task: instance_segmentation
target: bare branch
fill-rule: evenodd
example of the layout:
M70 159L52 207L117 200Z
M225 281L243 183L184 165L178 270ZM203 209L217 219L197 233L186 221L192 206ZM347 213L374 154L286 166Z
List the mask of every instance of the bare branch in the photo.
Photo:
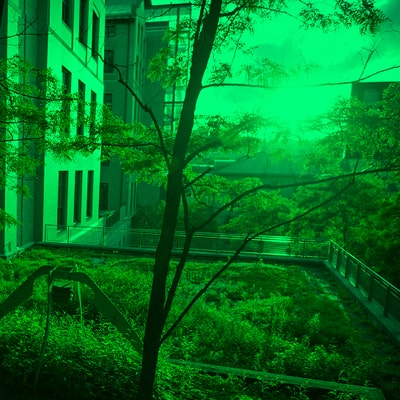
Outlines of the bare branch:
M389 172L400 171L400 165L391 166L369 170L360 171L321 179L302 182L281 185L277 185L265 184L254 187L248 190L243 192L232 200L226 203L222 206L213 214L205 221L200 225L196 227L195 231L199 231L203 229L224 211L229 208L232 207L240 201L248 196L261 190L272 190L290 188L302 186L307 186L316 185L329 182L337 181L350 178L354 179L356 176L360 176L385 172Z
M364 74L365 71L370 61L375 53L375 49L371 49L369 52L369 53L362 69L362 70L358 79L360 80Z
M270 86L253 84L237 83L214 83L203 85L201 89L206 89L216 87L242 87L263 89L270 90L277 89L300 88L317 87L334 86L347 85L361 82L375 76L391 70L399 69L400 65L396 65L375 72L363 77L354 80L334 82L329 82L312 84L290 85L286 85Z
M117 71L119 77L118 82L124 86L142 109L144 111L149 115L154 125L157 132L158 137L160 144L160 148L161 150L168 169L170 168L170 163L169 154L164 140L162 131L157 119L154 114L153 110L147 105L143 103L141 99L128 83L123 79L123 75L120 67L114 64L107 62L101 54L97 53L95 54L102 60L104 64L111 66L113 69Z

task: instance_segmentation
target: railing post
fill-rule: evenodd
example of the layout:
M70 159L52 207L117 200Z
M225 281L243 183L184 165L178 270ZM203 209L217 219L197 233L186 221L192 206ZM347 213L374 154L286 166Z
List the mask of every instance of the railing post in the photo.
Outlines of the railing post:
M331 241L329 242L328 255L328 259L330 264L332 265L333 263L334 245L332 241Z
M368 291L368 301L371 301L372 300L373 288L374 278L372 274L370 274L370 279Z
M347 252L345 259L344 257L344 275L347 280L349 280L348 277L349 273L348 269L349 271L349 256Z
M356 274L355 287L357 288L359 287L360 271L360 265L358 261L356 264L357 265Z
M338 248L337 251L337 255L336 268L339 272L340 274L340 269L342 261L342 253Z
M388 287L386 287L385 299L383 307L383 313L386 318L388 315L389 296L390 292L390 288Z

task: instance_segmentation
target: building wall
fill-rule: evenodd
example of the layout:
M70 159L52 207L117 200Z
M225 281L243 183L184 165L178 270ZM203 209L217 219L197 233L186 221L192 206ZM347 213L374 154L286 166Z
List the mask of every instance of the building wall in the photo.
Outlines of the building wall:
M35 183L33 177L26 177L23 181L8 170L5 160L1 160L4 164L2 170L5 171L5 188L0 191L0 206L10 215L20 220L27 219L26 228L22 229L22 225L16 226L7 226L4 230L0 230L0 254L8 254L25 245L33 242L34 230L34 225L32 215L34 207L34 199L19 195L12 187L17 183L22 183L29 187L32 196L35 196ZM10 0L2 4L2 18L0 28L0 36L3 38L0 42L0 56L2 60L17 56L23 57L28 54L36 53L36 47L27 48L24 40L28 33L28 19L18 0ZM13 137L19 138L19 131L17 127L8 126L8 130L13 130ZM12 77L8 77L18 81L23 82L24 77ZM17 147L19 142L15 142L9 145ZM20 33L25 31L25 35Z
M119 82L119 72L106 62L117 65L121 73L122 78L141 100L143 99L143 87L146 41L144 7L141 1L129 3L118 0L109 0L107 4L106 39L105 46L105 103L110 107L114 114L118 116L126 123L133 124L142 120L143 112L131 92ZM101 166L101 211L110 216L107 221L109 225L117 223L120 227L125 223L129 228L130 218L136 210L136 184L134 175L123 174L119 158L115 157ZM134 128L131 133L134 135Z
M71 92L76 94L79 90L79 81L85 85L85 101L90 103L92 92L96 95L97 103L103 99L103 64L102 59L104 48L105 5L103 0L87 1L85 39L83 44L80 35L80 19L82 15L79 2L73 2L73 15L70 27L61 19L61 2L52 2L52 7L50 11L49 40L47 51L48 66L61 77L63 68L69 71L71 75ZM65 171L68 177L66 192L67 200L66 225L71 226L95 226L99 224L99 195L100 173L100 149L89 155L76 154L72 160L62 161L50 154L46 154L43 178L44 193L43 206L43 236L47 226L51 226L54 233L54 227L58 225L58 216L59 196L58 185L61 171ZM99 19L98 44L98 52L93 53L93 18L94 12ZM90 174L93 174L93 195L91 216L87 216L88 182ZM76 194L76 173L82 171L81 193ZM76 218L74 206L79 195L81 206L78 221ZM70 135L78 135L76 127L72 125ZM85 126L83 133L84 137L89 135L89 127ZM87 106L84 113L90 113ZM62 229L57 230L62 234Z
M102 58L104 49L105 0L87 0L84 14L79 1L69 0L70 7L67 19L62 1L52 0L31 0L27 1L9 0L3 11L2 37L8 36L7 43L2 43L0 57L7 57L18 54L38 68L50 68L55 76L62 80L62 71L65 67L71 74L71 92L78 92L78 80L85 84L85 101L90 102L93 98L91 93L95 93L97 102L102 103L104 91ZM99 219L100 149L87 156L78 154L70 160L61 160L48 153L45 154L42 167L38 169L36 178L21 178L30 187L32 198L22 197L9 190L2 194L2 201L5 209L21 221L20 226L8 228L0 234L0 252L8 253L16 250L17 246L21 247L46 239L46 227L52 226L52 234L63 234L61 227L56 228L59 202L58 180L60 171L66 171L68 176L66 224L75 226L86 225L95 226L101 223ZM76 199L75 181L76 171L82 171L82 189L79 195L82 206L78 223L74 206ZM77 135L77 127L71 127L70 136ZM86 126L81 133L85 136L89 135L89 130ZM88 209L88 193L94 197ZM89 191L88 179L93 183ZM88 105L84 113L91 112ZM82 40L82 32L86 32Z

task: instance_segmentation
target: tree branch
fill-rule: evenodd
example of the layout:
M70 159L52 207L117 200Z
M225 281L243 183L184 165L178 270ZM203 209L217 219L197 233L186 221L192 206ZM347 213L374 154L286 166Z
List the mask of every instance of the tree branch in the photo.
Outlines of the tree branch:
M153 110L147 105L143 103L139 96L137 94L123 78L122 72L120 68L116 65L112 63L107 62L101 54L97 53L96 54L102 61L106 65L110 66L117 71L118 75L118 82L124 86L142 109L144 111L149 115L151 119L154 124L158 137L160 144L160 148L161 150L168 169L170 168L170 164L169 153L165 144L162 131L157 119L154 114Z
M345 186L334 195L315 206L314 206L290 219L277 224L254 234L248 233L240 245L222 268L217 271L197 294L192 299L166 332L161 339L160 344L162 344L173 332L197 301L208 289L228 268L238 257L247 245L248 243L256 238L282 226L290 224L324 206L341 196L350 186L354 184L354 179L352 178ZM354 173L349 175L354 177L355 173Z
M396 165L370 170L366 170L358 172L354 172L337 176L314 180L302 182L280 185L274 185L266 184L260 185L243 192L232 200L226 203L221 207L214 213L205 221L201 225L197 226L195 230L198 231L202 230L210 223L219 215L224 211L229 208L233 206L241 200L246 197L261 190L271 190L291 188L295 187L316 185L329 182L337 181L350 178L354 179L355 176L359 176L384 172L389 172L400 171L400 165Z
M354 80L335 82L329 82L312 84L290 85L286 85L270 86L254 84L236 83L214 83L203 85L201 89L206 89L216 87L232 87L253 88L270 90L277 89L300 88L317 87L334 86L347 85L361 82L370 78L388 71L400 68L400 65L396 65L375 72L363 77Z

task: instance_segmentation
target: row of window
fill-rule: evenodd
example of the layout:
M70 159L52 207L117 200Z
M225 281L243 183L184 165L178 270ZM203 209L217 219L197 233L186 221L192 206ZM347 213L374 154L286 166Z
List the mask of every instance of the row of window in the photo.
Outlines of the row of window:
M88 46L89 16L89 4L88 0L75 0L76 1L80 1L79 8L79 40L83 45ZM91 47L92 55L95 59L98 57L99 47L99 37L100 21L99 16L93 9L91 19L92 40ZM67 26L73 31L74 19L74 0L63 0L62 3L62 19Z
M59 171L58 182L58 200L57 223L58 229L62 229L67 225L68 209L68 183L69 171ZM83 171L75 171L74 201L74 223L80 223L82 218L82 206L83 184ZM89 170L87 174L86 199L86 217L90 219L93 215L93 205L94 183L94 170Z
M77 112L77 135L84 135L85 117L86 86L81 80L78 80L78 88L79 100ZM90 135L94 135L94 125L96 109L97 98L97 94L93 91L91 91L90 102L90 122L89 131ZM70 71L64 67L62 67L62 77L64 88L66 94L71 94L71 89L72 75ZM70 102L68 99L64 99L62 106L62 109L66 117L70 116ZM67 124L65 129L69 134L70 127L69 122L67 117Z

